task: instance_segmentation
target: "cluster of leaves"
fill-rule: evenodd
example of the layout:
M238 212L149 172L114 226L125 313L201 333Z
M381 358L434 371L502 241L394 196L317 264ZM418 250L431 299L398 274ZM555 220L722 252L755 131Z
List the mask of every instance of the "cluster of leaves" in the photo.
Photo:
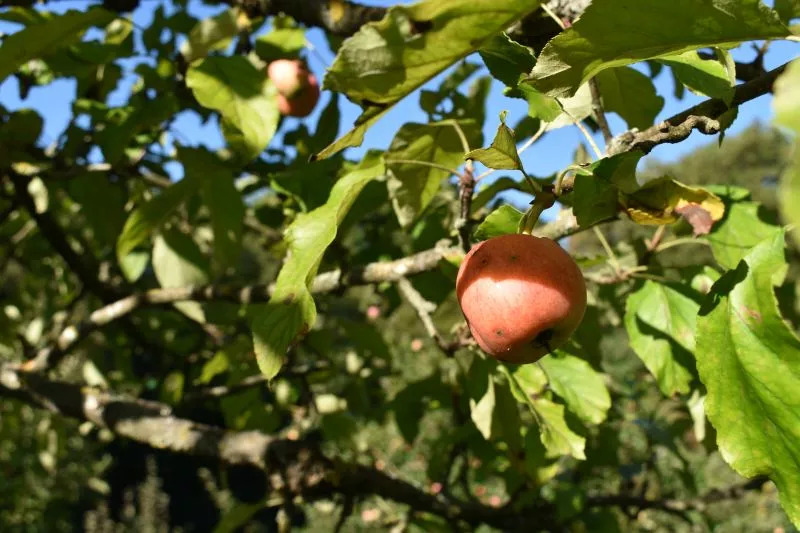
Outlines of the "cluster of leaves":
M664 104L652 81L664 69L672 74L678 95L684 90L734 105L736 66L729 50L746 42L794 38L788 23L800 12L797 2L782 1L772 10L756 0L595 0L580 18L535 52L512 37L511 27L541 7L531 0L431 0L395 7L345 40L327 37L337 57L325 75L330 96L315 125L280 118L266 68L268 61L305 54L305 21L226 6L215 15L198 21L183 2L157 7L147 29L100 7L60 14L16 7L0 14L1 19L21 26L0 45L0 80L16 77L21 98L61 77L77 81L71 122L53 146L41 148L42 118L32 110L0 111L0 168L5 178L0 199L4 309L0 317L0 350L6 363L37 354L59 340L66 324L102 320L90 312L127 294L190 287L271 285L266 303L235 296L138 308L82 341L56 372L66 379L160 401L194 418L237 430L255 430L292 439L319 431L329 454L395 471L436 493L520 512L545 505L556 514L542 523L621 527L625 519L645 527L682 527L673 516L648 518L615 510L612 495L630 498L621 509L655 507L667 499L696 500L710 488L736 479L722 461L744 477L767 476L774 482L789 520L800 524L799 342L774 294L786 277L785 228L767 218L748 190L723 177L716 186L682 177L680 168L649 180L636 169L645 152L610 146L548 178L533 178L522 165L520 141L573 125L603 128L599 109L618 114L630 129L649 130ZM640 228L609 244L600 232L606 258L587 254L574 242L574 252L590 283L590 305L581 328L567 346L536 364L512 368L442 342L464 332L454 288L456 252L410 279L424 307L395 285L407 271L377 274L356 288L347 283L362 265L407 257L453 240L465 224L473 241L517 231L530 217L495 199L503 191L540 191L551 186L579 231L625 216L630 226L659 226L654 235ZM70 441L71 427L52 429L49 414L37 426L37 467L18 445L4 446L32 415L17 404L3 418L0 465L60 474L35 483L56 485L66 500L80 482L106 494L102 462L76 469L75 453L95 458L112 436L82 425L86 440ZM397 102L415 93L428 122L401 124L388 148L352 161L344 157ZM493 79L503 83L506 96L526 100L528 113L509 128L504 113L491 145L484 148L485 105ZM218 531L232 530L283 501L280 493L236 494L238 502L222 501ZM795 60L775 83L777 123L800 134L800 65ZM226 148L214 151L174 139L173 121L186 111L218 125ZM779 202L785 222L799 221L800 150L781 178ZM443 518L388 506L380 510L383 526L411 524L425 531L452 527ZM448 177L469 183L479 162L488 171L517 170L464 199ZM339 93L364 108L354 127L340 138ZM730 519L731 512L684 514L683 520L710 527ZM711 250L679 264L663 259L684 244ZM129 74L137 78L124 105L109 105L109 96ZM319 288L320 274L336 274L337 292ZM716 118L723 132L736 117L736 106ZM309 515L330 513L329 506L308 507ZM182 179L163 178L178 164ZM427 82L447 71L438 88ZM148 56L131 70L128 59ZM31 516L16 509L15 521ZM226 468L215 472L225 485Z

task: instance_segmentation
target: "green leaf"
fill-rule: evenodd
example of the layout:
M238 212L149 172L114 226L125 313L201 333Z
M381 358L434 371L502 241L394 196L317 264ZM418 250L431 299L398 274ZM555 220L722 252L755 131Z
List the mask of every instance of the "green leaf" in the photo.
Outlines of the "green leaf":
M540 427L541 435L541 440L547 451L546 457L551 458L564 455L569 455L581 460L585 460L585 439L575 433L568 427L565 417L565 409L563 405L554 403L544 398L535 398L531 403Z
M560 468L558 460L550 459L546 457L547 451L541 441L540 437L535 430L528 430L525 436L524 444L525 446L525 468L527 473L534 482L538 485L544 484L551 479L556 476Z
M245 503L234 501L230 508L227 509L213 529L213 533L234 533L247 525L255 514L264 508L265 504L260 501L256 503Z
M495 374L497 366L495 362L479 357L475 357L468 373L467 388L472 421L486 440L502 440L513 450L519 450L522 446L520 435L521 428L518 407L508 383L504 381L499 381Z
M391 110L391 107L375 106L371 106L366 108L357 119L352 129L321 151L311 156L312 161L328 158L346 148L360 146L363 141L366 131L376 123L387 113Z
M126 280L132 283L137 281L141 277L150 261L150 252L143 250L135 250L130 252L123 257L119 259L120 268Z
M794 60L774 84L774 92L773 107L775 114L775 123L793 130L795 135L795 147L793 160L788 166L781 177L778 197L781 214L787 222L794 224L795 228L800 227L800 150L797 139L800 133L800 61ZM796 228L791 234L796 244L800 244L800 234ZM794 13L799 16L800 10Z
M455 170L462 162L464 150L456 125L464 131L468 141L481 138L477 124L471 121L444 121L430 124L405 123L395 136L385 156L386 163L391 172L387 181L387 186L394 210L401 225L406 227L416 220L439 190L444 179L451 174L445 170L424 165L431 163Z
M479 241L489 239L497 236L516 233L523 213L509 205L504 205L489 214L483 222L479 225L474 234L475 239Z
M470 410L471 418L476 427L486 440L490 440L493 435L493 416L495 412L495 385L489 374L486 377L486 386L482 394L476 399L470 398Z
M199 103L204 107L218 111L222 117L223 132L232 149L248 160L253 159L266 148L276 131L280 116L277 107L276 92L274 86L269 82L266 72L260 71L247 59L241 56L223 57L214 56L195 62L188 70L186 79L187 85L193 92Z
M203 185L204 200L211 213L211 222L214 235L214 255L215 263L223 268L235 265L240 253L245 206L241 195L235 186L232 175L228 171L228 175L208 176Z
M478 52L492 76L511 88L515 87L521 78L530 74L535 64L535 59L531 50L512 39L504 32L491 38Z
M16 71L28 61L44 56L60 48L71 44L78 40L86 29L92 26L104 26L111 22L117 15L100 7L92 7L83 11L70 10L62 15L56 16L48 15L47 19L29 26L15 33L5 36L0 47L0 82Z
M370 152L360 165L344 176L335 184L326 203L313 211L299 215L285 232L289 250L288 258L279 272L272 298L254 318L251 327L254 337L254 346L257 362L261 372L271 380L281 368L287 347L299 336L307 333L316 321L316 310L309 286L318 269L324 252L337 235L337 228L363 188L371 181L385 172L381 157Z
M550 123L563 114L563 110L558 100L543 93L537 90L528 84L521 84L512 90L505 90L504 95L511 97L519 97L525 99L528 103L528 116Z
M185 378L182 372L174 371L166 375L163 381L160 396L160 400L164 403L175 405L179 404L183 396L184 390Z
M669 396L678 393L684 394L689 392L693 374L694 361L692 357L695 347L695 323L699 304L682 293L664 284L647 281L641 288L629 296L626 301L625 324L632 348L655 378L663 394Z
M661 58L660 62L671 67L677 79L695 94L721 99L729 104L735 90L724 64L717 60L703 60L694 49L683 53Z
M419 434L420 422L429 408L429 401L433 399L444 401L448 399L446 389L439 376L435 374L427 378L410 383L396 395L392 401L392 405L396 424L400 433L408 444L412 444Z
M174 210L199 189L202 181L191 177L186 177L168 187L152 199L134 209L129 216L117 241L117 256L120 261L135 248L144 241L167 220Z
M575 177L574 186L573 212L580 227L589 227L602 221L610 219L616 216L618 209L618 194L615 188L607 182L590 175L579 174Z
M118 183L113 183L108 175L91 173L70 180L68 187L71 196L81 207L81 212L96 238L104 244L114 245L122 230L125 220L125 213L124 209L126 200L123 186Z
M207 18L198 22L189 33L187 40L180 46L180 52L188 63L207 56L212 51L226 49L238 34L237 19L237 10L229 9L211 17Z
M205 285L209 282L210 264L195 242L190 236L175 230L171 230L163 233L155 238L152 259L153 271L162 288L173 288ZM179 302L174 304L176 308L194 320L201 323L205 322L205 315L201 305L197 302Z
M588 84L583 84L574 95L570 97L557 99L543 94L543 98L549 98L557 103L560 110L553 120L547 121L543 115L538 117L547 122L546 130L549 131L564 127L569 127L574 126L576 121L582 121L593 114L593 102L590 89ZM529 99L529 113L531 113L531 102ZM549 107L548 103L544 102L545 106ZM525 84L521 84L520 87L525 87Z
M775 0L774 7L783 22L787 23L793 19L800 17L800 0Z
M528 188L524 186L521 182L514 180L510 177L504 176L494 181L490 184L482 187L474 196L472 202L473 211L476 211L490 202L499 193L508 190L514 190L522 192L529 192Z
M735 46L744 41L788 37L790 33L773 11L757 0L678 0L667 2L660 0L594 0L575 24L551 40L539 55L530 80L536 88L552 96L569 96L588 80L604 69L635 63L642 60L665 57L704 47L716 46L725 47Z
M551 356L542 358L540 362L547 376L549 384L553 391L563 399L570 410L584 421L595 424L603 422L611 405L611 400L602 375L594 370L586 361L562 351L558 351Z
M358 133L351 131L316 156L320 158L327 157L346 147L360 144L365 130L373 123L376 116L447 68L481 47L490 39L539 6L539 0L475 0L469 3L433 0L427 0L415 4L392 6L382 20L363 25L358 32L343 43L325 78L324 88L344 93L349 99L364 106L366 112L356 121Z
M520 365L511 370L507 366L502 365L497 368L508 378L511 392L518 401L527 405L536 419L539 426L541 442L546 447L546 458L553 458L565 455L571 455L578 459L585 459L585 438L576 434L568 427L564 414L564 406L552 402L540 395L547 384L547 378L545 372L536 365Z
M690 187L666 176L648 182L637 190L620 194L620 204L633 221L640 224L654 224L659 225L675 222L686 212L686 220L692 225L695 235L706 234L713 228L714 224L724 216L725 208L723 201L708 190L698 187ZM690 216L693 211L695 217Z
M184 149L179 153L187 176L194 176L202 180L201 194L204 202L209 209L214 239L214 246L213 250L215 265L223 269L234 264L239 257L245 208L242 197L234 184L234 170L215 154L201 149Z
M697 368L707 391L705 402L706 414L717 431L717 441L722 457L742 476L768 475L778 487L783 508L795 525L800 525L800 426L797 422L800 403L800 341L780 316L773 288L782 283L787 270L784 254L784 232L781 231L755 246L732 271L727 273L715 283L697 318Z
M780 232L780 228L772 222L771 217L757 202L735 202L727 206L725 217L715 225L710 234L704 237L710 243L714 257L719 265L729 269L735 268L739 262L750 250L754 246L760 242L775 235Z
M230 364L229 357L225 350L220 350L209 360L204 364L201 371L201 375L194 380L194 384L199 385L206 385L210 383L212 379L218 375L228 371Z
M264 61L269 62L279 59L288 58L295 58L305 46L305 32L303 28L296 27L294 28L274 28L269 32L257 38L255 42L255 50L257 55Z
M573 211L580 226L587 227L596 223L616 216L618 209L618 189L625 191L634 191L639 187L636 178L636 167L643 156L643 152L633 151L623 153L600 159L582 168L575 177L573 207Z
M630 67L619 67L602 71L597 76L598 87L606 111L615 112L624 119L630 128L645 129L652 125L656 117L663 107L664 99L657 95L654 84L649 77Z
M479 162L492 169L523 170L522 164L518 154L513 130L505 124L506 111L500 114L500 124L490 147L477 149L471 151L463 156L465 160L472 159Z

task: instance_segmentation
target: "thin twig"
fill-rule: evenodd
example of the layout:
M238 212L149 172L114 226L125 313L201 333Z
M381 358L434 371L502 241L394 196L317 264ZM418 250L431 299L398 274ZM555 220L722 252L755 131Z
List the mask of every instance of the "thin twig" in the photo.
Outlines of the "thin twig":
M596 78L592 78L588 82L591 94L592 102L592 106L594 117L602 133L606 146L613 140L613 135L606 117L601 95Z

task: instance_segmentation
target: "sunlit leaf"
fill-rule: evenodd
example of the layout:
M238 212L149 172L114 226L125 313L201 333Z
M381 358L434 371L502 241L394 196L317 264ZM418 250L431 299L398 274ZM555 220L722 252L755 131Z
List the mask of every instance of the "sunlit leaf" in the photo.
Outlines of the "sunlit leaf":
M444 121L430 124L408 123L402 126L394 138L385 156L387 167L391 170L387 185L394 209L401 226L407 226L417 219L439 190L444 179L452 174L444 168L457 169L463 161L464 147L456 127L460 128L465 134L469 143L480 139L480 131L473 121ZM436 164L430 167L424 163Z
M384 173L384 167L381 157L371 152L360 165L344 176L335 184L326 203L313 211L299 215L287 230L286 237L289 247L289 255L278 276L271 300L260 310L251 323L254 339L254 347L259 368L267 378L272 379L281 368L287 348L299 336L306 334L314 325L316 318L316 308L308 287L317 271L324 252L336 236L338 227L362 189L372 180Z
M476 0L467 4L455 1L428 0L414 4L392 6L381 21L364 24L358 32L343 43L325 78L324 87L344 94L352 101L362 104L368 118L379 114L439 73L481 47L491 38L540 5L538 0ZM363 116L357 122L358 135L350 132L316 156L327 157L346 147L360 144L365 130L373 121Z
M642 287L628 297L626 301L625 324L632 348L655 378L663 394L670 396L677 393L688 393L693 376L694 363L692 355L695 347L695 323L699 304L691 298L667 285L647 280Z
M464 155L464 159L471 159L479 162L489 168L496 169L519 170L524 170L517 151L514 133L505 123L506 112L502 112L500 118L500 124L490 147L475 149Z
M488 215L475 231L474 236L476 240L486 240L497 236L516 233L523 214L512 206L508 205L503 205Z
M585 82L604 69L631 64L642 60L674 55L708 46L735 46L744 41L787 37L789 32L773 11L757 0L681 0L666 2L659 0L594 0L574 24L549 42L538 57L530 80L535 87L553 96L570 96Z
M800 227L800 149L798 145L797 137L800 133L800 61L796 60L791 63L787 69L776 81L774 86L775 96L773 103L775 114L775 122L794 131L795 135L795 147L793 160L781 177L779 203L782 215L786 221L794 224L795 228ZM790 233L796 244L800 244L800 235L796 229ZM795 14L800 13L799 9Z
M15 33L5 36L0 47L0 82L16 71L27 61L41 57L59 48L71 44L79 39L85 30L92 26L104 26L115 18L116 14L100 7L92 6L82 11L69 10L62 15L48 17L47 19L33 24Z
M756 245L734 269L724 275L715 283L700 312L697 322L697 368L707 391L705 406L706 413L717 432L717 441L722 457L742 476L768 475L777 485L784 510L795 524L800 524L800 426L797 422L797 414L800 410L800 341L781 317L773 290L783 281L787 268L784 258L784 233L780 232Z
M188 63L206 56L212 51L227 48L238 33L237 20L238 14L236 9L229 9L214 16L199 21L190 32L186 41L181 45L180 52Z
M153 270L161 286L165 288L172 288L203 285L209 282L210 265L208 259L204 256L191 236L187 235L175 230L171 230L158 235L155 239L152 258ZM201 323L205 322L205 315L201 305L196 302L177 302L174 306L191 318Z
M771 215L758 203L745 201L730 203L727 207L726 216L712 230L705 238L710 244L716 261L722 266L729 269L735 268L741 259L758 243L778 233L780 229L774 222Z
M599 424L604 420L611 405L611 399L602 375L594 370L587 362L575 356L560 351L550 356L543 358L540 362L547 376L549 385L555 393L563 399L569 410L585 421L594 424Z
M703 60L694 49L683 53L661 58L659 61L671 67L677 79L694 93L723 100L729 102L733 95L734 89L724 65L715 59Z

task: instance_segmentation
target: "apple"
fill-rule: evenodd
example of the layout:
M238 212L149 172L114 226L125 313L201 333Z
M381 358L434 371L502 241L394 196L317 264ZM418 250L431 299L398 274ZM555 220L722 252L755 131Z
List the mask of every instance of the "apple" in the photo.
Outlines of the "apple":
M371 305L367 307L366 315L369 320L375 320L381 316L381 308L376 305Z
M524 234L511 234L492 238L476 245L468 252L459 269L456 282L457 297L471 333L482 350L495 359L516 364L533 363L564 343L577 328L583 317L586 305L586 287L581 271L568 253L553 240Z
M270 63L267 70L268 76L278 91L277 101L279 112L285 116L304 117L312 112L320 97L320 89L317 79L308 69L305 63L298 59L279 59Z

